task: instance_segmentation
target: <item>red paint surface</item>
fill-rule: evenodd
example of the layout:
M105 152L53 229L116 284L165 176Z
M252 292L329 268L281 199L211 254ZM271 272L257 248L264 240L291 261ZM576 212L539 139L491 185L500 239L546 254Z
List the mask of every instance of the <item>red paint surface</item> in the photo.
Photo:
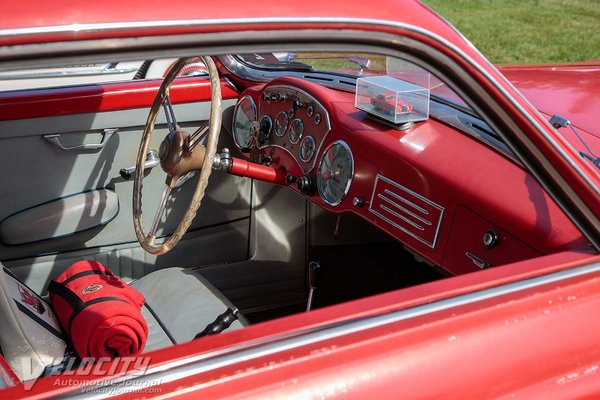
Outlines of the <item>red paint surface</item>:
M229 173L233 175L251 178L282 185L285 185L285 174L282 170L273 168L273 167L256 164L239 158L232 158L232 166Z
M0 120L11 120L97 112L118 110L143 107L149 107L152 103L160 85L161 80L147 81L140 80L131 82L96 85L90 85L64 88L32 90L0 93ZM210 82L204 78L183 78L175 81L170 89L170 97L173 104L210 100ZM222 81L221 85L222 97L226 99L237 97L237 93L229 85Z
M600 67L600 60L595 65L590 62L580 65L559 65L521 66L503 67L499 69L534 105L539 111L551 115L557 113L569 119L573 125L596 136L600 144L600 129L598 129L597 117L600 112Z
M268 0L249 2L242 0L230 0L225 7L218 3L199 3L177 0L167 4L157 0L144 1L134 0L125 4L115 0L89 3L84 8L78 0L59 0L50 4L27 0L20 2L14 2L5 5L5 13L12 16L3 23L2 29L10 30L15 29L65 26L75 31L69 34L41 34L17 35L1 39L11 42L38 42L42 40L79 40L91 37L110 37L137 36L198 31L198 27L190 26L176 28L140 29L128 27L128 23L152 21L213 21L218 24L221 19L237 18L241 20L271 18L298 18L302 17L319 18L370 18L416 24L420 24L431 30L450 37L460 38L455 31L443 23L422 4L412 0L381 0L375 8L367 2L338 0L322 2L312 0L304 3L301 8L295 2L275 2ZM86 31L86 24L111 23L115 22L123 23L124 27L118 27L111 32ZM218 30L237 29L226 25ZM264 30L270 24L261 24Z

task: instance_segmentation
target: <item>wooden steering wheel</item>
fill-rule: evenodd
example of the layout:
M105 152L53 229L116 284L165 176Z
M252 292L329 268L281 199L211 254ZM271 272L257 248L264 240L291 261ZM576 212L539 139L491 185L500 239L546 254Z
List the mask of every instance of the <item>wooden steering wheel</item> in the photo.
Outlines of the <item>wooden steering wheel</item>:
M200 57L209 70L211 90L211 107L206 145L198 144L206 129L206 124L191 134L180 129L177 124L169 96L169 89L174 80L189 63L198 61L197 57L178 59L164 78L150 110L137 154L133 194L133 222L136 235L141 247L149 253L158 255L166 253L175 246L186 232L193 220L204 196L216 152L222 117L221 90L217 68L210 57ZM161 168L167 173L166 185L148 235L144 234L142 210L142 189L146 156L156 121L161 107L165 110L169 132L160 145L159 154ZM155 244L157 230L171 191L176 185L179 178L193 171L199 171L199 179L193 196L183 217L174 233L160 245Z

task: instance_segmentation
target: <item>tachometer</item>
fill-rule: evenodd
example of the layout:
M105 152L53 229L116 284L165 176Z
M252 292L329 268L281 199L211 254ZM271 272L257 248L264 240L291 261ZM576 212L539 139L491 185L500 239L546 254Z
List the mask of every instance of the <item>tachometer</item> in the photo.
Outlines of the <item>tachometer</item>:
M333 206L340 204L347 194L351 185L354 173L354 160L349 146L344 141L336 141L329 146L323 154L319 163L317 179L317 187L320 195L324 202Z
M237 104L235 108L233 122L233 137L236 144L241 148L248 148L251 142L253 131L258 118L256 105L253 99L248 96L244 96Z

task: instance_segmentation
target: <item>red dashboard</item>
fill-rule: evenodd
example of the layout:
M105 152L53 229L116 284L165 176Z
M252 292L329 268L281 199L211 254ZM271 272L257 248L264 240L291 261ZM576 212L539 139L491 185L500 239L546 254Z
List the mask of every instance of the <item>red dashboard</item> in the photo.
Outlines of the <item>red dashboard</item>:
M567 249L585 247L585 240L534 179L513 161L475 138L431 118L406 130L397 130L370 119L366 113L354 107L354 94L325 87L313 82L293 77L281 77L266 84L248 88L240 97L234 113L233 132L234 139L243 157L252 162L270 166L287 177L286 183L315 204L335 213L354 213L382 229L423 257L453 273L464 273Z

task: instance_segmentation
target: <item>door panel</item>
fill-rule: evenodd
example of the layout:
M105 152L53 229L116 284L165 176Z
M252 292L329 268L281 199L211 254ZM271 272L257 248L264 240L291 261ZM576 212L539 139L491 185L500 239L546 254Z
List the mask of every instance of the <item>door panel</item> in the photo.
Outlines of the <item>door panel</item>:
M98 112L80 112L94 107L88 102L85 107L72 100L74 89L54 89L42 92L52 94L52 110L56 111L62 92L66 100L56 116L23 117L44 114L44 109L16 112L15 103L36 107L35 102L24 101L23 97L36 98L28 92L3 93L0 99L0 205L0 220L33 206L96 189L110 189L118 196L119 212L108 224L85 230L66 237L23 245L9 246L0 243L0 258L30 285L41 285L73 261L83 257L103 260L112 269L132 279L152 268L173 265L189 266L236 261L247 257L251 186L248 180L219 173L213 174L201 207L188 235L193 238L181 244L165 256L151 257L139 252L132 224L132 196L133 180L125 180L119 174L120 169L134 165L139 143L149 107L116 110L117 105L139 105L142 98L150 103L154 94L135 94L129 104L121 83L111 91L111 85L102 85L103 97L95 99ZM204 89L193 93L182 89L183 97L173 97L175 113L181 127L191 132L209 117L211 94ZM180 219L195 187L196 179L191 179L174 191L167 205L159 235L171 233ZM151 222L164 186L165 174L157 167L146 175L143 190L144 219L147 226ZM44 139L43 135L60 134L65 147L99 142L104 129L119 129L102 149L62 151ZM149 148L157 150L166 130L164 115L160 116ZM219 147L232 146L229 135L222 135ZM223 108L233 107L235 99L224 99ZM227 243L227 249L222 249L220 243ZM14 119L6 118L13 111ZM78 221L68 221L76 226ZM44 228L51 231L57 227Z

